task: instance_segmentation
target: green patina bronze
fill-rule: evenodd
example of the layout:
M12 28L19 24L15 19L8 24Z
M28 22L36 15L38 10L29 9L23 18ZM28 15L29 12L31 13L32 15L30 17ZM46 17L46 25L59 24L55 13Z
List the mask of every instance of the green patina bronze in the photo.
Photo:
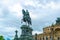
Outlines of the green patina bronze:
M32 25L30 16L28 10L26 10L26 13L24 9L23 9L22 11L23 17L22 21L28 24L28 25Z
M18 38L18 35L17 34L18 31L15 31L16 32L15 39L14 40L33 40L33 35L32 35L32 31L34 30L29 25L32 25L31 20L28 10L26 10L26 13L24 9L22 10L23 18L22 20L23 22L27 23L27 24L24 24L21 26L21 29L22 31L21 31L21 34L20 37ZM27 25L28 24L28 25Z

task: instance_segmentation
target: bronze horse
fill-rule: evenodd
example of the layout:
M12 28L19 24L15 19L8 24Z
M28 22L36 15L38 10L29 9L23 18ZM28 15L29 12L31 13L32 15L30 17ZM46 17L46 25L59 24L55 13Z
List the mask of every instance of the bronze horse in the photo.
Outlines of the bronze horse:
M32 25L30 16L28 10L26 10L26 13L24 9L23 8L22 13L23 13L23 17L22 21L28 24L28 25Z

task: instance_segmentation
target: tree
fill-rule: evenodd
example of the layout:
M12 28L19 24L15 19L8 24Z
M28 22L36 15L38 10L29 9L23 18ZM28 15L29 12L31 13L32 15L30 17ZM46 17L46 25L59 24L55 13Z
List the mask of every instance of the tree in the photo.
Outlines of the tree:
M4 37L2 36L0 36L0 40L4 40Z

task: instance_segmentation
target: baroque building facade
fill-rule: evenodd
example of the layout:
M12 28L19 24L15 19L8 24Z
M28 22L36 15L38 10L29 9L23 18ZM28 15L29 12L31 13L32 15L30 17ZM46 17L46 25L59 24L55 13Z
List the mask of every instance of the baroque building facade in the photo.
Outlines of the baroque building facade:
M43 28L43 33L39 34L36 34L32 37L36 40L60 40L60 18L57 18L56 23L57 24L53 24L50 26Z

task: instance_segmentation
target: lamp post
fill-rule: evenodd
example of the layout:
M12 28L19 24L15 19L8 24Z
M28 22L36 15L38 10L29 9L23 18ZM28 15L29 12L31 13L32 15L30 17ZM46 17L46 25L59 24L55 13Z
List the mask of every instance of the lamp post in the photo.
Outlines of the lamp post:
M19 40L18 37L17 33L18 33L17 29L15 32L16 34L14 40Z
M35 40L37 40L37 32L35 35Z

